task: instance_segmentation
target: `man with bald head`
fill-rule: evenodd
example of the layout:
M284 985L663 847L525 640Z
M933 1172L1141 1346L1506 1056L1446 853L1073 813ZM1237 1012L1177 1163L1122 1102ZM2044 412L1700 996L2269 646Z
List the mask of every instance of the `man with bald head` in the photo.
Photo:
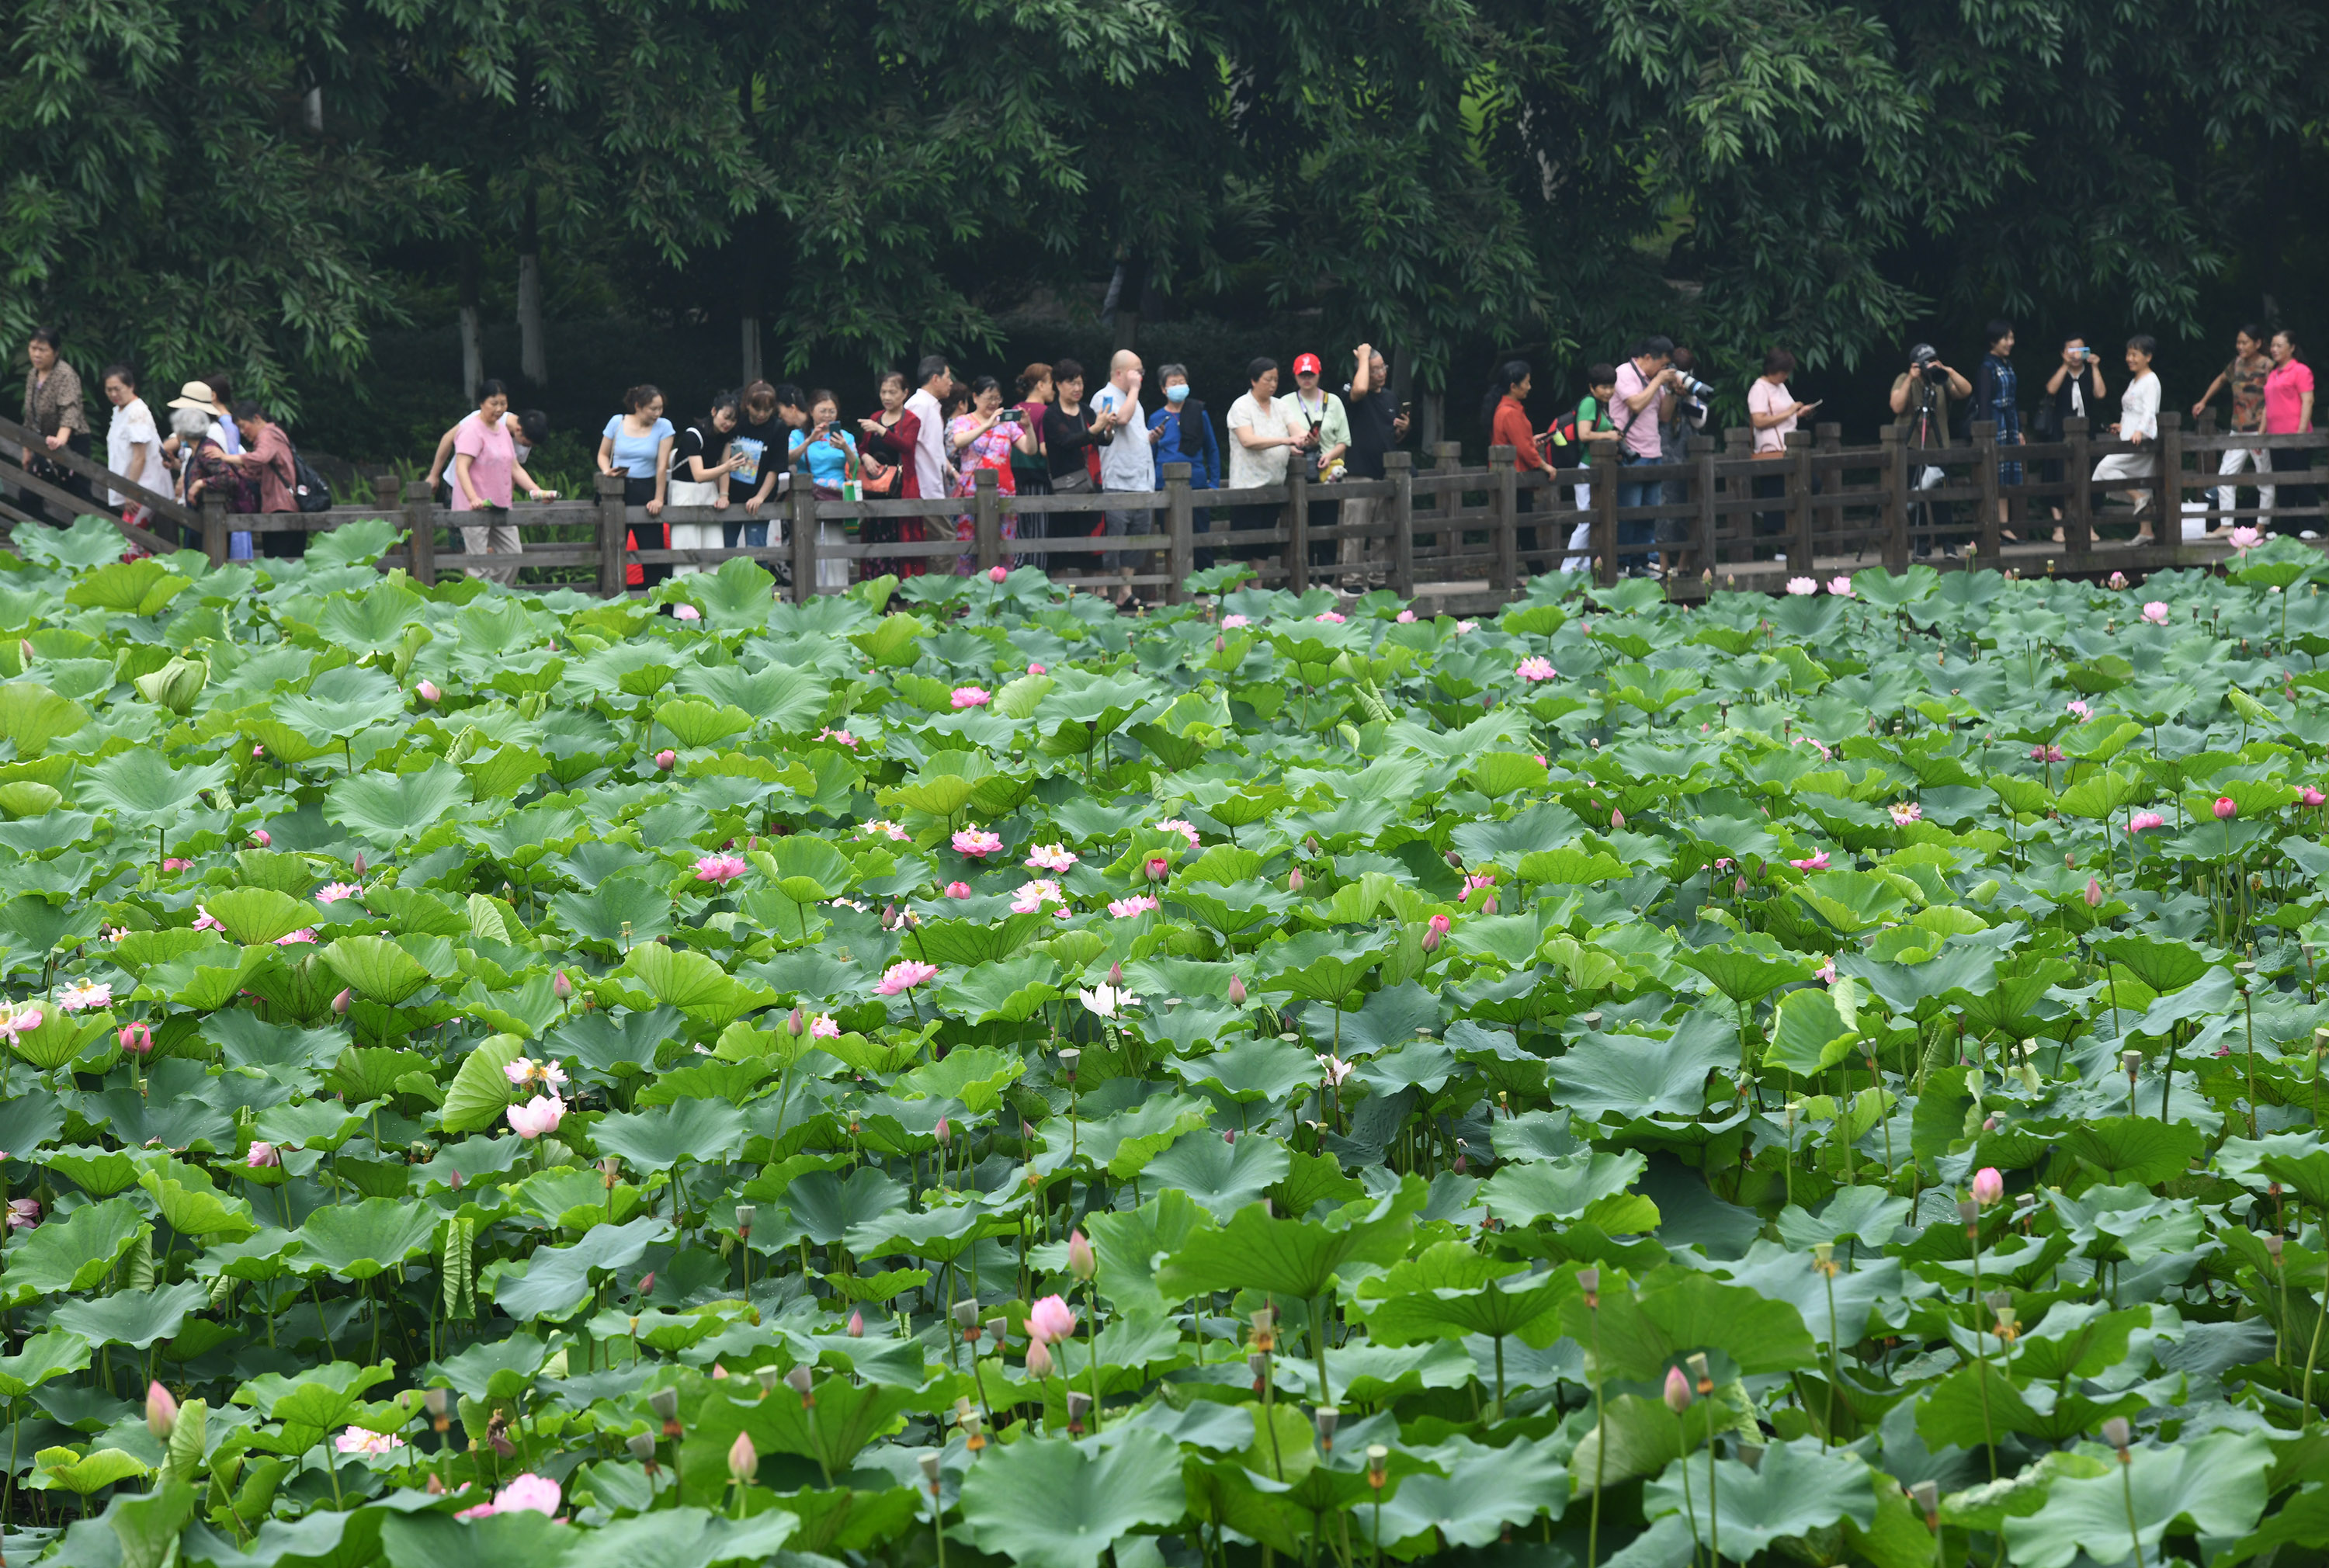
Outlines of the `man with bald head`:
M1100 454L1100 487L1103 492L1152 493L1155 475L1151 446L1160 432L1149 428L1139 399L1144 369L1139 356L1128 350L1117 352L1111 360L1109 380L1093 398L1094 429L1108 433ZM1150 512L1146 509L1121 509L1104 512L1104 532L1112 538L1148 533ZM1127 578L1133 575L1136 561L1152 559L1145 553L1111 552L1101 557L1102 570ZM1128 583L1117 595L1119 603L1129 602L1132 596Z

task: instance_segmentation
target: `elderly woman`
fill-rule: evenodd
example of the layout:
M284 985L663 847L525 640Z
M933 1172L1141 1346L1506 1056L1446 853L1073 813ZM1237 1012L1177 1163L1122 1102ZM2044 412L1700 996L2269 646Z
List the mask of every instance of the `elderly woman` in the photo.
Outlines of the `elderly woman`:
M34 475L93 502L93 493L87 480L66 470L48 455L68 450L86 457L91 446L82 386L75 370L61 357L61 333L55 327L37 326L30 334L27 350L29 367L23 401L22 423L41 437L43 450L19 449L24 466ZM60 523L71 521L70 516L56 516L57 508L44 508Z
M171 427L180 447L179 475L183 500L191 508L200 508L212 493L220 495L229 513L246 514L258 511L257 478L226 452L212 432L212 417L205 408L172 405ZM230 559L251 559L251 535L248 530L230 533Z

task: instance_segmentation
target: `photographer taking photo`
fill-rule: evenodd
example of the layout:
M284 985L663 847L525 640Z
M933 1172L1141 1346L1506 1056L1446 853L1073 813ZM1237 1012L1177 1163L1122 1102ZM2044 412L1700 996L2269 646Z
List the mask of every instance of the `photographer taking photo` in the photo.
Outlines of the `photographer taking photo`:
M1919 343L1911 348L1909 367L1894 380L1888 401L1893 415L1906 426L1905 444L1916 451L1937 452L1949 446L1949 402L1968 399L1974 389L1966 378L1940 360L1931 344ZM1934 530L1949 525L1947 507L1926 502L1919 507L1924 515L1915 540L1915 554L1923 558L1932 553ZM1947 477L1943 469L1928 461L1912 466L1912 488L1921 492L1939 486Z
M1661 457L1660 427L1669 418L1669 406L1677 396L1702 396L1704 385L1673 366L1674 343L1662 334L1643 338L1631 356L1619 365L1610 409L1618 436L1620 465L1655 465ZM1623 576L1654 574L1657 557L1638 548L1653 543L1655 525L1649 521L1621 521L1617 526L1618 558ZM1652 505L1662 493L1658 483L1619 480L1615 502L1619 510Z

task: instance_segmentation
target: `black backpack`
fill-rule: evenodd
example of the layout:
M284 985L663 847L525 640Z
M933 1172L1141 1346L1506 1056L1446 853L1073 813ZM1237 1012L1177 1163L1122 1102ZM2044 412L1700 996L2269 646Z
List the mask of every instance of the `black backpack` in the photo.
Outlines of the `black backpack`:
M321 474L298 455L296 446L291 448L295 473L295 492L298 511L303 513L316 513L329 510L334 503L330 489Z

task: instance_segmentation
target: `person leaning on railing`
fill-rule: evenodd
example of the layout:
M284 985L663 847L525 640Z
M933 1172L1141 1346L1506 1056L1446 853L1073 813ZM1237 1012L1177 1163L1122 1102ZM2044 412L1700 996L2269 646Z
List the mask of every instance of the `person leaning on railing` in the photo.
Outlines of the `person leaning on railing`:
M1513 466L1520 474L1541 471L1551 477L1551 466L1540 448L1524 402L1532 389L1532 367L1525 361L1514 359L1503 361L1495 372L1483 399L1483 417L1489 428L1489 446L1512 448ZM1539 556L1539 535L1533 524L1515 528L1515 549L1527 558L1525 564L1531 574L1542 574L1547 568ZM1524 487L1516 491L1515 510L1518 514L1532 514L1534 509L1533 492ZM1548 491L1548 505L1557 505L1557 502Z
M23 401L22 424L42 439L42 448L21 447L20 458L27 472L84 500L94 500L90 482L50 459L50 454L66 451L86 457L91 446L81 384L75 370L61 357L61 333L52 326L37 326L29 335L27 349L29 366ZM28 497L28 509L62 525L71 521L69 514Z
M2097 464L2091 476L2094 483L2155 476L2158 471L2156 443L2162 395L2159 380L2150 367L2156 350L2155 340L2147 334L2137 334L2128 340L2124 352L2131 380L2121 395L2121 418L2110 427L2114 436L2138 447L2135 452L2107 455ZM2129 544L2155 543L2157 538L2151 522L2153 492L2147 488L2131 488L2122 493L2128 498L2140 526ZM2169 527L2177 527L2177 520L2170 520Z
M515 484L523 484L533 500L554 499L555 493L538 487L519 461L504 418L508 410L507 389L496 379L480 382L478 408L455 427L455 495L452 511L479 521L461 524L465 553L477 564L464 564L467 576L514 586L523 547L516 527L506 521Z
M742 465L742 456L730 448L730 438L739 424L739 397L735 391L723 390L713 396L706 417L674 435L666 499L671 508L724 510L730 505L725 481ZM721 534L719 523L669 523L670 548L675 549L714 549ZM674 564L672 577L701 573L707 568L694 564Z
M2269 345L2274 365L2267 379L2265 392L2266 434L2290 435L2312 431L2315 381L2309 367L2297 359L2297 346L2289 329L2284 327L2275 333ZM2318 447L2275 446L2269 449L2275 472L2301 472L2310 470L2321 452ZM2316 489L2310 485L2281 486L2278 498L2282 504L2294 508L2311 508L2316 504ZM2296 520L2287 529L2309 536L2318 529L2312 520Z
M2263 433L2265 427L2264 396L2267 380L2273 368L2261 328L2249 324L2236 331L2234 355L2192 408L2192 418L2199 419L2219 391L2229 388L2231 394L2231 433ZM2234 446L2223 449L2217 472L2222 477L2252 469L2262 475L2272 465L2267 449ZM2237 487L2228 484L2217 488L2212 498L2217 511L2230 512L2236 505ZM2274 504L2276 487L2265 483L2258 485L2259 505L2268 514Z
M1204 404L1193 395L1185 366L1170 362L1161 367L1159 379L1164 396L1163 405L1149 418L1149 427L1155 433L1152 453L1154 465L1153 488L1162 492L1164 484L1164 469L1168 463L1186 463L1191 469L1190 484L1193 491L1211 491L1221 487L1221 455ZM1210 509L1196 505L1191 512L1191 532L1201 535L1210 532ZM1206 570L1213 564L1213 551L1200 548L1193 552L1194 570Z

